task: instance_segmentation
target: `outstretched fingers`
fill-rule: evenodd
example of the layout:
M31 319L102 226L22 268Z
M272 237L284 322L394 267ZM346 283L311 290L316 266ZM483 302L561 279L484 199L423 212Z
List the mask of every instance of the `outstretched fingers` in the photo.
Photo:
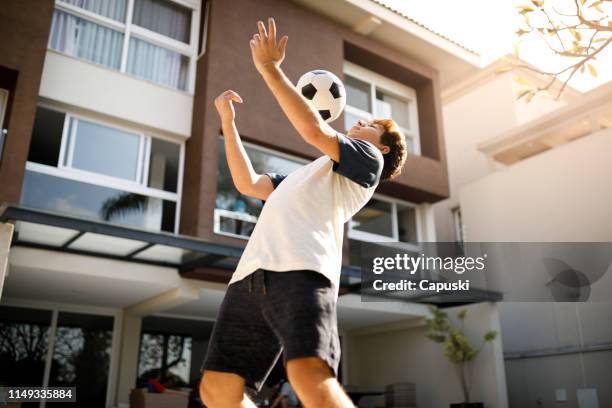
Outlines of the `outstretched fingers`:
M288 41L288 36L286 35L284 35L280 40L278 44L279 51L280 51L283 56L285 53L286 45Z
M258 26L259 36L260 36L262 40L267 40L268 35L264 24L262 21L258 21L257 26Z
M268 20L268 33L269 41L272 45L276 45L276 26L274 18L270 17Z

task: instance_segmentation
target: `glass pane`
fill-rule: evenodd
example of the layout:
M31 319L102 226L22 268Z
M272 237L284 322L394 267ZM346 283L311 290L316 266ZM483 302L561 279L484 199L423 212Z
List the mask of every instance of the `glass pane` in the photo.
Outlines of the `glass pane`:
M236 235L246 236L247 237L251 235L256 223L256 218L251 220L247 219L243 219L241 216L243 213L239 211L234 211L226 215L219 215L219 230L222 232L228 233Z
M352 113L347 110L345 110L344 115L344 121L345 131L348 132L352 127L356 125L358 120L362 120L369 121L369 118L356 115L356 114Z
M417 208L397 203L397 209L398 225L399 241L409 243L418 244L417 215L416 209Z
M139 359L137 385L146 385L149 379L158 379L164 384L171 384L176 387L185 387L190 385L191 351L192 353L192 337L183 335L167 334L142 333L141 339Z
M405 139L407 147L408 152L415 154L416 154L414 142L415 141L411 138L413 137L405 136ZM406 135L405 131L403 131L404 133L404 135Z
M187 85L188 67L189 58L176 52L165 49L133 37L130 40L127 70L129 73L156 83L178 89L185 90Z
M61 0L61 1L84 9L92 12L121 22L125 21L126 6L127 0Z
M148 29L188 44L190 35L192 10L166 0L135 0L133 15L133 23Z
M178 177L179 169L180 145L154 138L151 141L151 152L149 164L149 175L148 186L154 188L172 192L177 192Z
M49 39L49 48L69 54L110 68L119 69L120 65L122 45L123 43L123 34L114 30L96 24L59 10L55 10L53 16L52 24Z
M352 229L369 233L391 237L393 236L391 214L392 212L391 203L386 202L374 199L371 199L352 219Z
M253 216L258 216L263 205L261 200L240 194L234 186L226 159L224 141L222 137L219 140L219 172L217 186L216 208L242 214L249 214ZM302 163L246 146L245 149L251 161L256 172L261 174L266 173L275 173L287 175L303 165ZM254 226L253 221L243 220L235 220L230 217L221 217L220 227L222 231L246 236L250 236Z
M370 84L345 74L345 84L347 95L347 104L354 107L367 112L371 112L371 88Z
M378 89L376 92L376 111L375 116L383 118L391 118L398 123L399 127L410 129L409 110L409 102L391 95Z
M1 162L3 154L4 145L5 137L4 118L6 106L8 102L8 91L4 89L0 88L0 162Z
M107 221L119 224L155 230L174 232L174 223L177 204L173 202L113 189L30 171L26 171L22 190L21 203L25 206L101 221Z
M0 385L5 386L42 386L46 356L48 347L48 332L52 315L50 311L14 307L0 306ZM37 407L39 403L23 403L23 407Z
M41 107L37 107L28 157L28 161L34 162L57 167L65 117L64 113L51 110Z
M56 387L76 387L78 404L72 403L54 403L53 406L105 408L105 403L112 344L113 324L113 317L73 313L59 312L58 319L55 344L49 382L49 386Z
M125 179L133 181L137 181L138 160L139 156L141 136L135 134L81 120L78 120L74 148L72 167L101 174Z

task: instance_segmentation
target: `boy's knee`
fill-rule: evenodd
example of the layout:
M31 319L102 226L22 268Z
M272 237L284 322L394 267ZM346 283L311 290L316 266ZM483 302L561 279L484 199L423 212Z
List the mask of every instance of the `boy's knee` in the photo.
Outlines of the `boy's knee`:
M218 373L205 371L199 386L199 392L202 402L207 406L213 407L230 402L240 403L243 399L244 385L240 377L236 375L227 373Z

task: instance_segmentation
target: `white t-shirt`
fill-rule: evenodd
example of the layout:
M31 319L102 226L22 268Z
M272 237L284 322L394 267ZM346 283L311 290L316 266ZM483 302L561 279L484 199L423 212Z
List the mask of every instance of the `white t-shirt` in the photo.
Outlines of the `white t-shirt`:
M338 134L340 156L337 164L327 156L323 156L287 175L269 174L275 188L265 203L256 225L229 284L239 281L259 269L274 271L313 270L327 277L335 287L337 297L339 288L344 224L370 200L379 181L383 165L382 153L370 143Z

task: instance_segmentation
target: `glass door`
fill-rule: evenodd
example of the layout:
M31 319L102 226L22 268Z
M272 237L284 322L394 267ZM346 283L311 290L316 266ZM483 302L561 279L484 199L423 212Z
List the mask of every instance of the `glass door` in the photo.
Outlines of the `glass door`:
M22 407L39 407L102 408L106 407L112 351L114 316L82 313L60 310L44 310L20 307L0 306L0 386L67 387L76 387L77 402L67 403L22 403Z
M59 312L48 385L52 387L77 387L77 403L47 403L47 406L59 407L61 406L72 407L105 408L112 345L113 325L113 317L75 313Z

